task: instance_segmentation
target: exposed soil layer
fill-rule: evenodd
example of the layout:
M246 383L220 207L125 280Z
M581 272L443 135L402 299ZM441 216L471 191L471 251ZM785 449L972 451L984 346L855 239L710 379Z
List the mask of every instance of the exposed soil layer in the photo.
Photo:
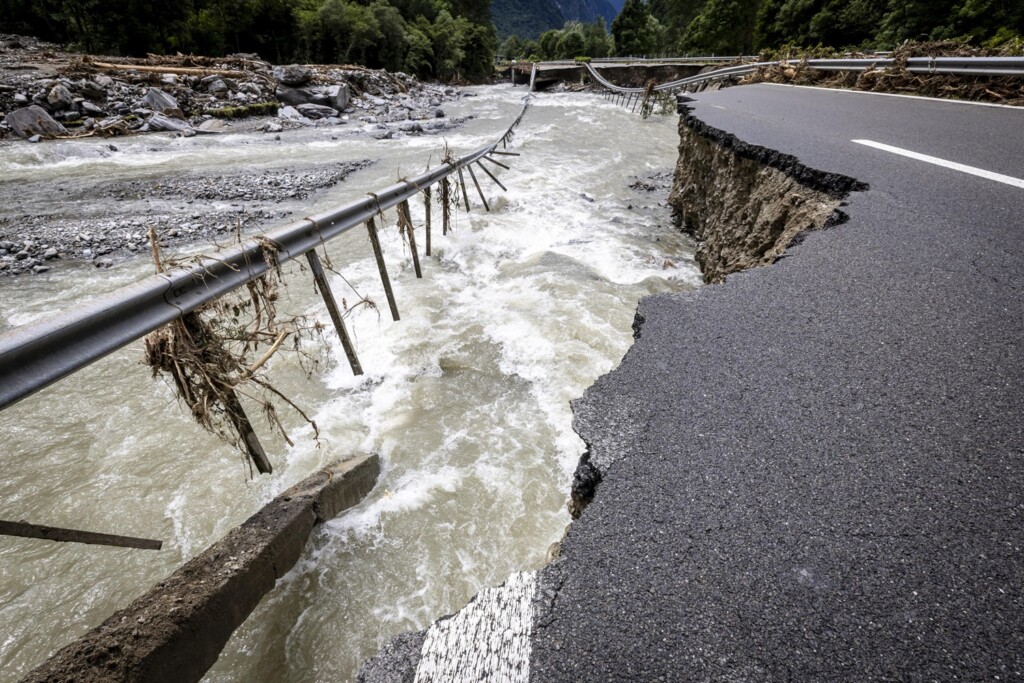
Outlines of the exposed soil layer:
M680 122L680 151L675 180L669 202L682 229L697 240L696 259L707 283L722 283L729 274L752 267L773 263L802 232L842 223L842 214L837 210L850 191L867 189L866 185L849 177L808 168L794 157L745 143L685 113Z

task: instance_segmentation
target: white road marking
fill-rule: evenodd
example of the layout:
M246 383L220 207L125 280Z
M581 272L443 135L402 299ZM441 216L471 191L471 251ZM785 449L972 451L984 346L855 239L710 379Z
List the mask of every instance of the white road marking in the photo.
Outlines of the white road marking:
M947 160L868 140L851 140L855 143L871 147L917 160L948 168L1009 185L1024 189L1024 180Z
M435 622L428 631L421 650L421 654L413 683L461 683L483 681L498 683L527 683L529 678L535 571L513 574L500 587L483 589L468 605L451 617Z

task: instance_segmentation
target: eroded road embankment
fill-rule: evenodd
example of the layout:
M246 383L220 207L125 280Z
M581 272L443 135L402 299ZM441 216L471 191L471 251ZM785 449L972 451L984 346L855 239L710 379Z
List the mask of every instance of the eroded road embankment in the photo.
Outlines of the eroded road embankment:
M468 653L446 657L446 670L422 669L423 639L373 662L363 674L453 681L481 661L510 680L825 680L990 678L1019 675L1024 668L1024 557L1024 425L1024 302L1022 298L1024 189L1004 179L1020 176L1022 110L764 86L748 86L700 95L682 124L682 164L672 201L701 242L700 257L710 281L728 281L695 292L646 298L637 309L636 342L621 364L574 403L577 430L590 446L576 502L583 514L570 526L557 559L536 574L534 587L513 600L520 578L505 585L498 609L465 620ZM501 610L533 600L529 650L500 635L510 622ZM868 140L987 171L987 175L883 151ZM839 207L850 219L831 229L799 230L836 223ZM774 265L732 273L738 267L775 261Z

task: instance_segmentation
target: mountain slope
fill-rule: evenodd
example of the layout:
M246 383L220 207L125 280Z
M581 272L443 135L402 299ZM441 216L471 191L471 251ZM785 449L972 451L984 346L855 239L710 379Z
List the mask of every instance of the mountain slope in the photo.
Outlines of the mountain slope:
M559 3L562 13L567 20L588 23L593 22L599 15L604 17L606 22L609 26L619 12L610 0L560 0Z
M562 28L566 20L555 0L491 0L491 16L501 39L513 34L525 39L535 39L546 30Z

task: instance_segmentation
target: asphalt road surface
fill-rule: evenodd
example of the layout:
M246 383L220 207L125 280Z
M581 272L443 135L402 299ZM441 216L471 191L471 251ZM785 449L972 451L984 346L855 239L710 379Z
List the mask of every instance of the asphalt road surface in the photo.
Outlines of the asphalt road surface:
M794 155L809 167L855 177L872 188L849 197L849 223L811 234L776 264L729 277L728 282L689 294L652 297L641 303L642 335L617 370L603 378L576 404L577 426L605 473L596 497L564 540L561 560L541 571L529 669L531 681L718 681L1009 680L1024 677L1024 180L1024 110L760 84L696 95L695 116L747 142Z
M700 94L692 105L696 118L745 142L796 156L805 166L856 178L871 187L848 197L848 223L810 234L775 264L729 276L725 284L642 300L640 336L618 369L600 379L575 405L576 426L604 477L593 500L566 534L559 561L485 592L457 616L392 644L366 668L367 681L608 681L944 681L1019 680L1024 671L1024 109L758 84Z

